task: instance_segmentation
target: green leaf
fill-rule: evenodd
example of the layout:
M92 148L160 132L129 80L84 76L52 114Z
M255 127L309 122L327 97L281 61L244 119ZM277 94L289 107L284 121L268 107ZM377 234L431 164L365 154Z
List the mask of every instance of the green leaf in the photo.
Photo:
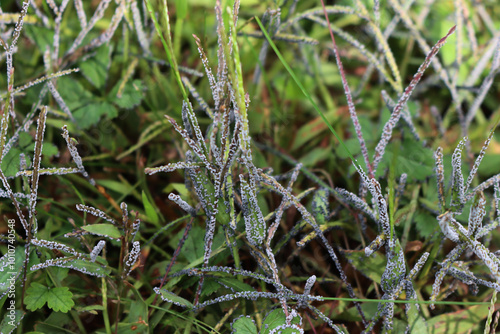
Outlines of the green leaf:
M204 246L205 230L198 226L193 226L190 231L187 239L186 240L182 250L182 253L191 264L193 262L204 255ZM179 236L182 236L184 233L183 229L179 232ZM171 246L175 247L179 244L177 239L174 245Z
M274 329L279 326L285 325L286 321L286 317L284 313L282 308L278 308L268 313L262 325L261 334L268 334ZM299 333L299 330L290 329L280 330L280 333ZM300 324L300 318L297 316L292 319L291 324Z
M43 143L42 151L42 155L46 157L51 157L55 155L59 152L57 146L54 145L54 144L46 142ZM33 153L35 144L33 143L25 150L31 154Z
M415 217L415 226L417 230L418 230L421 237L426 238L430 236L433 233L440 227L437 226L439 226L435 217L425 212L418 212Z
M320 226L327 222L328 218L329 211L328 196L326 189L319 189L315 191L313 196L312 211L317 222Z
M402 173L406 173L408 177L408 183L416 181L423 181L428 177L434 175L434 164L435 164L433 156L434 152L429 148L423 147L421 143L414 141L407 140L402 143L402 146L399 150L394 149L393 145L401 145L399 142L394 142L387 146L384 156L377 171L377 177L383 176L382 175L392 162L394 153L393 152L398 151L395 173L398 178Z
M18 171L19 171L19 167L20 163L19 156L22 152L19 149L15 148L11 148L7 154L4 157L1 163L0 167L4 173L6 177L10 177L15 176Z
M123 195L125 194L129 194L133 191L133 187L129 185L119 181L109 180L104 179L100 180L96 180L97 183L102 186L108 189L116 192Z
M428 326L425 320L419 311L416 304L406 304L405 306L408 310L407 312L408 316L408 322L410 329L410 333L413 334L429 334L428 327Z
M117 109L111 104L107 102L99 102L95 103L91 103L84 106L75 111L73 115L79 127L85 130L98 123L102 116L108 116L109 119L116 117L118 113Z
M97 262L92 262L80 259L71 258L69 262L61 264L58 264L58 267L73 269L79 271L83 273L92 275L102 277L110 274L111 270L107 265L103 266ZM98 257L99 261L106 261Z
M6 312L2 321L0 325L0 333L9 334L13 332L17 327L21 320L22 320L26 313L21 310L15 310L7 312ZM9 307L11 306L7 306L5 307Z
M218 277L214 279L216 280L221 284L232 289L233 290L238 292L241 291L255 291L255 289L249 285L236 279L237 278L227 277Z
M247 208L243 211L245 222L245 229L247 234L246 236L250 243L256 246L261 246L261 245L265 239L266 227L262 212L260 207L259 207L256 199L257 195L255 190L250 187L246 181L241 180L241 195L243 206Z
M135 300L130 303L129 313L123 322L126 323L141 323L146 326L145 320L146 322L148 318L148 308L146 303L141 295L135 287L131 286L130 288L135 296Z
M34 311L44 306L48 299L49 292L49 288L39 283L33 282L30 286L26 291L26 295L24 301L26 306L28 310Z
M120 232L117 227L111 224L93 224L91 225L85 225L81 227L83 231L84 230L95 235L109 237L114 239L118 239L122 236Z
M232 324L232 329L234 334L257 334L258 332L257 328L254 322L251 318L247 316L248 317L241 317L235 320Z
M54 35L54 29L46 28L40 25L25 25L23 28L23 34L29 38L35 43L42 54L44 53L47 47L52 48Z
M321 117L318 116L312 120L302 126L297 132L294 138L294 141L291 150L295 150L314 138L320 135L325 131L329 129ZM324 114L328 122L333 123L338 117L337 110L331 110Z
M19 246L14 249L14 261L9 256L9 252L0 258L0 295L2 295L9 290L12 278L17 278L22 270L25 259L25 250L23 246ZM9 242L8 247L12 250L11 245Z
M117 96L120 88L121 82L117 83L113 88L109 94L109 101L115 104L121 108L130 109L140 104L144 96L144 91L145 89L143 83L139 80L134 80L134 81L126 83L121 92L121 96Z
M57 87L60 94L62 96L68 107L73 112L82 107L86 105L95 101L93 94L86 90L80 82L74 78L70 79L66 77L62 77L58 79L58 83Z
M163 189L162 192L168 194L174 190L178 192L179 196L181 196L181 198L188 198L189 194L189 191L184 183L169 183L168 186Z
M355 155L359 154L361 151L359 144L359 142L357 138L351 138L353 139L348 139L344 141L345 144L352 154ZM339 158L344 159L348 158L349 157L345 150L341 147L337 145L335 152L335 153Z
M74 324L74 320L69 313L55 312L50 312L49 316L44 318L42 323L42 318L37 322L34 329L39 332L45 333L56 334L71 334L75 332L68 329Z
M193 308L193 304L187 300L171 292L164 289L155 289L155 292L159 294L162 298L163 300L168 301L177 305L189 308Z
M205 281L204 282L202 291L201 296L209 296L221 288L221 285L215 281L215 280L210 277L206 277Z
M462 334L469 333L480 326L483 320L487 318L489 305L477 305L479 306L474 306L461 310L440 315L432 318L428 321L430 333L435 334L448 334L446 333Z
M316 166L322 161L326 160L327 158L331 157L331 147L317 147L309 151L298 160L303 164L304 167L308 167L310 168Z
M177 16L177 19L185 19L187 15L188 9L188 1L184 0L176 0L175 3L176 12Z
M118 333L123 334L139 334L148 333L148 329L147 324L143 321L139 321L137 322L130 323L120 322L118 325Z
M103 87L107 79L108 70L110 65L111 57L111 49L108 43L98 48L95 56L87 59L84 61L79 63L80 70L90 83L92 83L95 87L99 89Z
M345 250L344 255L353 266L364 275L369 278L375 282L381 282L382 275L384 271L386 266L387 260L383 255L378 252L374 252L368 259L366 256L364 250L358 251Z
M52 309L57 312L61 312L66 313L74 306L73 295L68 287L58 287L54 288L48 289L47 302L48 307Z
M144 191L142 191L142 198L143 204L146 212L147 218L148 216L149 221L156 225L160 224L159 223L159 218L154 207L153 206L149 201Z

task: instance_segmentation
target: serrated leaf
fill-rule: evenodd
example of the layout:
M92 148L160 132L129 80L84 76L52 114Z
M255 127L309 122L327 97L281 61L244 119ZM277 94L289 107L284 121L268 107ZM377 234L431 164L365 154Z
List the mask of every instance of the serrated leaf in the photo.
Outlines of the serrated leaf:
M102 116L108 116L109 119L116 117L118 113L117 109L111 104L107 102L99 102L95 103L91 103L84 106L72 113L79 127L85 130L98 123Z
M434 175L434 170L435 162L433 157L434 153L430 148L423 147L421 143L408 140L403 142L396 158L396 175L398 178L401 174L406 173L408 178L408 183L415 181L423 181L428 177ZM390 165L393 159L393 152L398 151L392 148L392 145L400 145L402 144L396 142L387 146L384 156L377 171L376 177L380 177Z
M107 80L108 69L110 64L111 58L111 50L108 42L102 46L98 48L95 56L87 59L84 61L79 63L80 70L90 83L91 83L97 88L102 88Z
M26 291L26 295L24 301L26 306L28 310L34 311L44 306L48 299L49 291L48 287L36 282L32 282L30 286Z
M61 96L62 96L68 107L73 112L82 107L90 103L95 103L95 99L93 98L93 94L85 89L83 85L77 80L73 79L75 78L70 79L66 77L58 78L58 83L57 88Z
M153 206L149 201L144 191L142 193L142 198L143 204L146 212L147 218L148 216L149 221L156 225L160 224L159 223L159 218Z
M74 306L73 295L68 287L58 287L54 288L48 289L47 302L48 307L52 309L57 312L61 312L66 313Z
M21 320L22 320L26 313L21 310L15 310L12 312L6 312L2 321L0 325L0 333L5 334L9 334L13 332L17 327Z
M257 334L258 332L257 328L255 324L250 317L241 317L237 319L232 323L233 334Z
M114 239L118 239L122 236L120 232L117 227L111 224L93 224L91 225L85 225L81 227L81 229L86 231L95 235L109 237Z
M215 280L210 277L206 277L204 282L202 291L201 296L209 296L221 288L221 285L215 281Z
M284 313L282 308L278 308L268 313L262 325L260 334L267 334L277 327L281 326L286 324L286 317ZM300 324L300 317L294 317L291 322L291 324ZM286 333L298 333L297 330L290 329L290 331L287 330ZM285 333L285 330L280 332Z
M4 173L6 177L10 177L15 176L18 171L19 171L20 162L19 155L22 153L19 149L15 148L11 148L7 154L4 157L1 163L0 167L1 169Z
M130 109L140 104L144 96L144 87L143 83L139 80L134 80L134 81L126 83L121 92L121 96L117 96L121 84L120 82L113 88L109 94L109 101L115 104L121 108Z

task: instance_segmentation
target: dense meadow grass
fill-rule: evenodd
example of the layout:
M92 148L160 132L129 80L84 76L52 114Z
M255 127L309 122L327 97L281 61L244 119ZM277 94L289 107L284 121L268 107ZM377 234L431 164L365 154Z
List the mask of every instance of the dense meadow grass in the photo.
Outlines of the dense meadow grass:
M266 333L495 333L500 314L496 300L500 285L500 136L494 132L500 119L500 89L495 79L500 67L500 6L497 1L371 0L312 1L284 0L94 0L14 0L0 2L0 257L0 333Z

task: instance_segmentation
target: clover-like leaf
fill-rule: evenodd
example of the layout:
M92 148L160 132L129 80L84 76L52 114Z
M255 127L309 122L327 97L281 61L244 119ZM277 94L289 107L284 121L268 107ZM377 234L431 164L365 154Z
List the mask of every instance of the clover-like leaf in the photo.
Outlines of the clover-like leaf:
M33 282L30 286L26 291L25 302L27 309L34 311L40 308L42 308L47 301L49 292L49 289L45 286L39 283Z
M127 82L122 89L122 83L120 82L112 89L109 95L110 100L109 101L115 104L121 108L131 109L141 103L144 96L144 86L140 80L135 80L131 82Z
M74 301L72 300L73 294L70 292L68 287L60 287L50 288L34 281L26 291L25 303L28 310L34 311L43 307L47 303L48 307L57 312L67 313L74 305Z
M66 313L74 306L73 295L68 287L55 287L57 288L52 288L48 290L47 299L47 303L48 307L57 312L61 312Z

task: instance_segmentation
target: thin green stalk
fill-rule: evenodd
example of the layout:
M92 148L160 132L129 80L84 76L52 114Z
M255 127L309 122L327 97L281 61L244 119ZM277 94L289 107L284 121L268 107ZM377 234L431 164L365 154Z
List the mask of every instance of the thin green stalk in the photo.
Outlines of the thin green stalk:
M292 78L295 82L304 95L310 102L313 106L313 107L317 112L333 134L337 139L344 149L350 158L357 169L362 170L361 166L359 165L357 161L353 156L343 141L332 126L328 121L323 113L302 84L298 78L295 73L286 61L277 47L270 37L259 18L255 17L258 24L266 38L285 68L289 73Z
M186 102L189 102L187 92L182 82L177 62L174 55L175 55L174 47L172 41L170 25L168 8L167 1L163 0L163 16L164 20L162 26L158 21L155 15L155 11L150 1L151 0L145 0L146 5L151 18L153 22L158 35L162 43L167 56L167 60L172 68L178 85L181 91L183 97ZM165 31L166 37L166 40L162 32L162 27Z
M399 151L399 147L396 143L395 148L393 154L393 158L390 166L389 173L388 181L389 189L389 202L388 200L389 208L389 212L390 234L390 240L393 240L394 234L394 218L396 206L395 199L395 190L396 186L395 177L396 179L395 173Z
M102 277L101 279L102 289L102 304L103 310L102 308L103 315L104 325L105 323L106 334L110 334L112 333L111 326L109 320L109 316L107 306L107 288L106 277Z
M385 303L408 304L421 304L428 305L426 304L447 305L459 305L463 306L484 305L490 305L490 302L470 302L448 301L444 301L410 300L397 300L389 299L391 300L385 299L371 299L351 298L329 297L321 297L321 300L326 301L340 301L355 302L378 303Z

